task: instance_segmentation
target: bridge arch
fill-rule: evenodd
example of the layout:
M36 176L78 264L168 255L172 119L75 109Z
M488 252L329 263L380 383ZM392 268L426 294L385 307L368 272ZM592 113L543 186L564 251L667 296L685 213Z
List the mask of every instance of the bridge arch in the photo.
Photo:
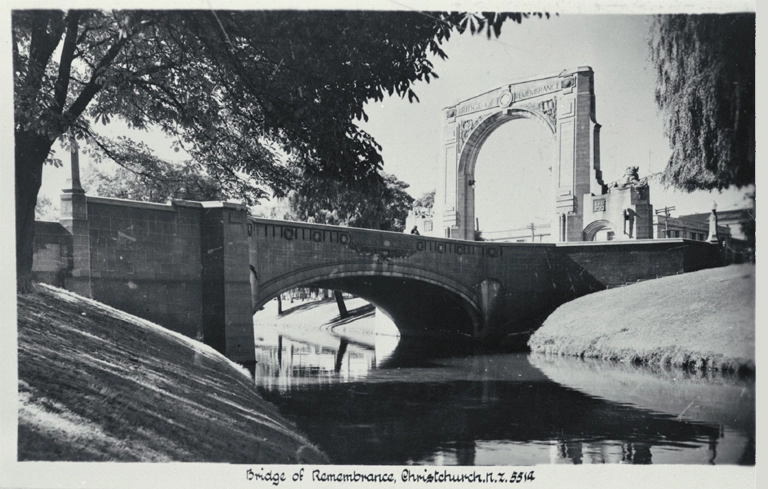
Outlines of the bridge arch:
M286 291L299 287L313 286L350 292L368 300L389 315L404 335L417 332L426 333L432 330L444 330L450 326L454 332L472 337L483 327L479 292L441 274L421 268L389 263L385 269L376 270L359 263L339 263L310 267L305 267L258 285L254 311L258 311L264 304Z

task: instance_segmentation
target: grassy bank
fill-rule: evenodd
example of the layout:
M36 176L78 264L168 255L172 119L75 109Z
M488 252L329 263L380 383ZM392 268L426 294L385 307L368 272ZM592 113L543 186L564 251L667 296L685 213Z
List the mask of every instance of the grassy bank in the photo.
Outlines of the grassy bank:
M248 463L324 463L328 460L289 422L279 415L276 408L258 395L248 372L204 345L132 316L58 289L39 285L35 293L18 297L19 410L18 457L19 461L42 460L73 461L182 461Z
M556 310L532 336L528 344L533 352L675 366L688 368L753 372L755 368L755 265L733 265L648 281L595 293L565 304Z

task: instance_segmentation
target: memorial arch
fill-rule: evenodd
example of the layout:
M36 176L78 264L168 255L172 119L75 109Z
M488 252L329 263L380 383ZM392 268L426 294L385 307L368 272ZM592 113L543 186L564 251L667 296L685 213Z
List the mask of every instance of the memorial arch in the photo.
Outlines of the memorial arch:
M599 125L595 120L595 103L593 73L591 67L580 67L576 69L515 82L460 102L443 110L443 139L440 157L440 173L435 200L436 236L474 240L475 222L475 163L484 143L494 130L512 120L525 118L537 121L545 127L552 136L555 148L553 172L556 199L551 228L554 241L583 241L585 196L605 194L599 159Z

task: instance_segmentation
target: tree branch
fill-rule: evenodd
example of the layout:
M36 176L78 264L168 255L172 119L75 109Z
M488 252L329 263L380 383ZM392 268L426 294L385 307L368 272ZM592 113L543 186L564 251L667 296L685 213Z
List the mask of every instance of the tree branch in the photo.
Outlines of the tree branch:
M107 52L98 64L90 79L80 94L65 113L64 116L70 123L78 118L102 87L97 80L106 69L114 60L128 41L131 36L126 36L115 43Z
M63 110L69 85L71 68L73 58L75 50L78 31L78 22L81 15L80 11L75 10L68 12L66 20L66 33L59 64L59 69L57 79L55 84L54 101L54 110L57 114L61 114Z
M160 177L154 173L148 173L137 170L125 165L124 161L125 159L115 153L108 147L100 141L99 137L91 130L92 137L89 139L104 152L107 157L126 170L138 175L151 179Z
M47 11L40 11L32 13L33 17L30 42L29 59L24 84L29 87L36 93L40 88L46 67L60 39L64 29L64 23L62 22L63 12L59 11L49 10ZM48 32L49 20L51 25L51 33Z

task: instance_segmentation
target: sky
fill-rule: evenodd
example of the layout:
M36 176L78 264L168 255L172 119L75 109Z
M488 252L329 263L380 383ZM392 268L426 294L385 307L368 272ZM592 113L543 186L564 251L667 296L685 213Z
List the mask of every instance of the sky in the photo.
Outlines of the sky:
M441 109L484 92L523 78L554 73L580 66L591 66L594 72L597 122L602 126L600 134L601 166L605 183L621 178L627 166L638 165L641 177L662 170L670 153L662 121L654 100L655 80L647 53L648 16L563 14L558 16L524 19L521 24L506 22L499 38L490 40L484 35L454 35L444 46L448 60L432 59L439 78L428 83L419 82L413 88L421 101L412 104L396 95L366 106L369 122L358 123L381 143L385 171L408 183L414 198L435 189L441 129ZM549 177L554 155L553 139L534 121L522 119L510 122L493 133L480 151L476 174L476 213L483 231L495 231L523 226L530 222L547 222L554 209L553 189ZM675 205L674 215L709 211L715 201L720 210L747 206L743 191L680 193L653 182L651 189L651 201L655 209ZM62 169L46 167L42 192L55 204L69 174L69 155L58 155L66 163ZM139 133L133 136L148 142L161 157L177 160L185 156L171 151L170 143L159 134ZM91 161L81 156L81 166L86 172ZM118 124L111 132L118 134L127 131Z
M600 133L601 167L605 183L620 179L629 165L639 166L641 177L662 170L670 154L663 123L654 100L655 79L647 54L648 17L640 15L562 15L547 19L529 18L520 24L506 23L498 40L466 34L450 40L445 46L448 61L434 60L435 68L440 77L429 85L423 84L414 87L421 103L411 105L405 100L392 98L368 107L369 123L363 125L382 145L386 171L409 183L413 196L434 189L440 138L440 117L442 108L519 79L553 73L580 66L591 66L594 71L597 122L602 125ZM554 208L548 168L552 166L554 151L552 138L535 121L522 119L505 124L492 134L481 150L476 168L476 207L481 229L488 231L506 229L532 221L547 221ZM686 194L669 190L656 183L651 188L651 201L656 209L674 205L677 213L708 212L714 200L720 209L744 206L743 191Z

